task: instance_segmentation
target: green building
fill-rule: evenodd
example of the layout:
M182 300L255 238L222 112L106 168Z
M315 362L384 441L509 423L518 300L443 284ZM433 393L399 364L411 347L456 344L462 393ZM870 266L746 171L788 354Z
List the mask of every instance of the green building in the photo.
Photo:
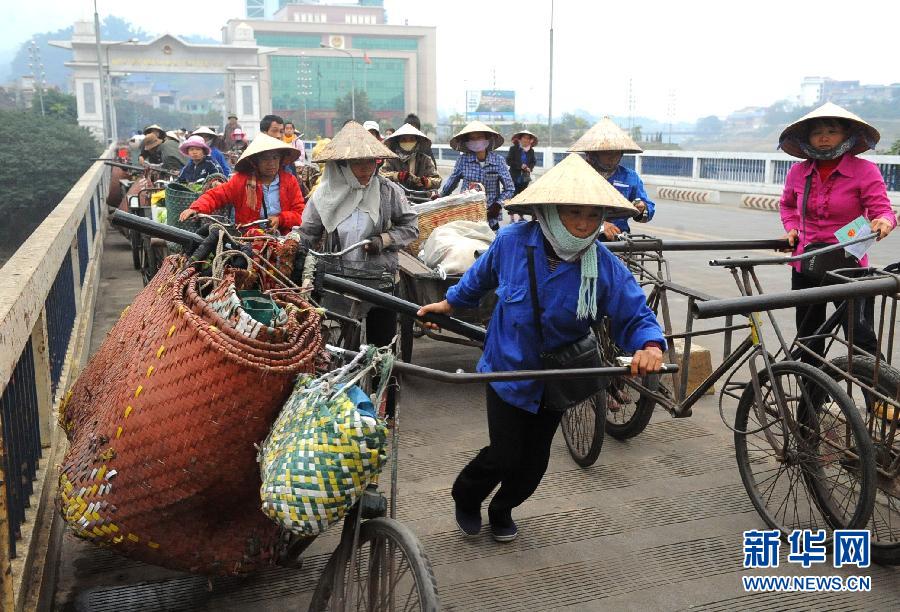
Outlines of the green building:
M248 38L248 27L267 67L260 84L260 104L265 112L268 100L271 112L290 118L311 138L317 135L330 136L338 126L337 100L346 97L354 86L357 91L365 91L371 112L366 116L356 115L360 122L372 119L396 129L407 112L416 112L424 123L436 124L435 27L387 25L381 0L365 0L357 4L286 3L270 20L230 20L225 27L225 43Z

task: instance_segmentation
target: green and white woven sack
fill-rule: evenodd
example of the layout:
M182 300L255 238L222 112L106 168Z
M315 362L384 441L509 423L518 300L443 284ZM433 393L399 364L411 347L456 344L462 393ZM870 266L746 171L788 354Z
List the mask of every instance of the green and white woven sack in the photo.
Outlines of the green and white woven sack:
M321 380L301 376L263 445L260 454L262 483L261 494L263 512L293 534L314 536L321 533L344 516L372 480L380 473L386 457L386 427L382 420L361 413L345 392L334 390L344 388L340 385L321 384Z

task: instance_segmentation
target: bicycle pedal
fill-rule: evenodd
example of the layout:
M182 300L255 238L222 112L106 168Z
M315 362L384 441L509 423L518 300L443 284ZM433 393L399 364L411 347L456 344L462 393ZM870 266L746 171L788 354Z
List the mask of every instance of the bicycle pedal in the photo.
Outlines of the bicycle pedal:
M360 501L360 509L363 519L369 519L383 517L387 515L387 500L383 493L372 487L365 490Z

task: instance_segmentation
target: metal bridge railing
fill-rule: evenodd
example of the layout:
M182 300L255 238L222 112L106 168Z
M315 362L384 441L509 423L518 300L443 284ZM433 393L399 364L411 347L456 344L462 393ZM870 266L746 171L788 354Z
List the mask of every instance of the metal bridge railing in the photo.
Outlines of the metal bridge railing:
M0 406L0 574L2 578L0 610L21 610L27 590L40 583L40 577L25 574L45 563L33 563L35 556L48 553L35 542L46 541L54 514L55 466L61 459L64 440L55 424L57 405L69 382L80 370L89 341L103 235L104 202L109 180L108 167L99 161L91 167L0 271Z

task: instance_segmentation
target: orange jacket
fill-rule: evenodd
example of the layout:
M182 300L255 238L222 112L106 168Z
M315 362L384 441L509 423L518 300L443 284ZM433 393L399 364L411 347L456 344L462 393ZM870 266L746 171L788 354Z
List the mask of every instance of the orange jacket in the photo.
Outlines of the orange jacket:
M208 191L199 197L189 208L208 214L229 204L233 204L235 209L235 222L240 225L261 219L261 212L250 208L246 202L246 185L251 175L236 171L228 181ZM285 170L279 170L279 193L281 208L279 216L279 229L284 235L294 226L300 226L305 203L296 178ZM257 200L261 210L264 200L262 183L257 183Z

